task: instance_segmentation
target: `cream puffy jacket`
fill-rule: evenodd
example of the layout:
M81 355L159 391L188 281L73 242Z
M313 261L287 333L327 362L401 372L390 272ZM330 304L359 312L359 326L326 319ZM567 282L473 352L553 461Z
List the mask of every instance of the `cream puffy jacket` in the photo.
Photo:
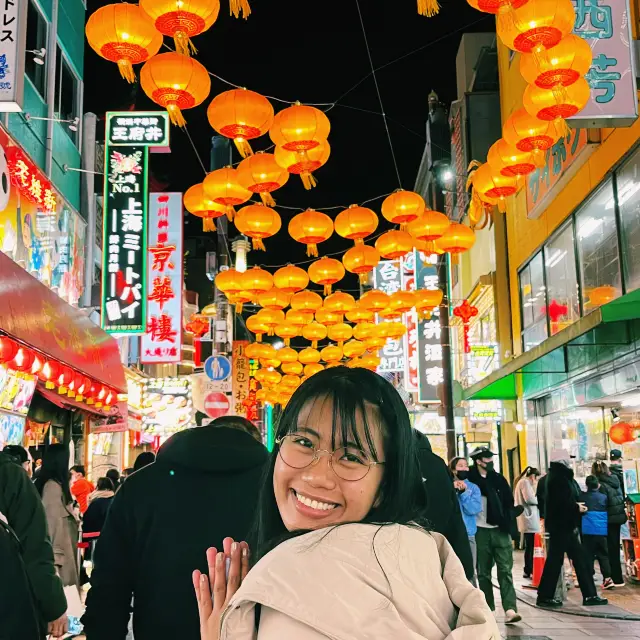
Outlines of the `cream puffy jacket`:
M312 532L282 543L258 562L249 574L223 614L220 640L352 640L379 639L406 640L500 640L500 635L495 620L481 591L469 584L459 560L443 535L399 525L378 526L362 524L350 524ZM258 632L255 623L255 606L258 602L262 607Z

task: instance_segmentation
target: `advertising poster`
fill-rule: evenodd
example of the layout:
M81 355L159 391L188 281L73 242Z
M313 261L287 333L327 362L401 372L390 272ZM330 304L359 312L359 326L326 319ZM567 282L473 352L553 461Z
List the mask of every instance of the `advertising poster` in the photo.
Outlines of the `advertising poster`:
M3 0L0 4L0 12L2 24L2 34L0 38L0 112L22 112L24 83L24 64L26 44L27 10L28 3L20 0Z
M157 378L148 380L143 397L143 423L145 431L155 434L169 434L183 429L193 425L193 411L191 379L186 377L178 378Z
M12 412L27 415L31 401L35 392L37 377L28 373L17 371L0 366L0 408Z
M24 417L0 411L0 450L4 448L7 445L22 445L23 441L26 418Z
M232 390L233 398L231 414L246 417L247 409L245 403L249 394L250 368L250 360L246 355L245 350L249 343L248 341L233 341L232 371Z

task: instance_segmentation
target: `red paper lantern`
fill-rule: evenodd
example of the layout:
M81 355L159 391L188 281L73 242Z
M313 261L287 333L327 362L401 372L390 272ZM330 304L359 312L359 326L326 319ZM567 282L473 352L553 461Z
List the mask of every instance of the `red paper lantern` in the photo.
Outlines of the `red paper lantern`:
M18 345L15 341L10 338L5 336L0 336L0 363L5 363L11 360L16 356L18 349Z
M34 362L35 354L26 347L20 346L15 356L12 361L8 363L8 366L19 371L29 371Z
M609 436L611 441L619 445L631 442L635 439L635 429L631 424L624 422L619 422L612 425L610 429Z
M53 381L58 377L60 370L60 364L53 360L46 360L37 375L40 380L45 383L45 387L52 390L55 386Z
M73 370L69 367L63 365L60 370L57 380L57 384L59 393L63 394L67 392L67 388L73 379L74 374Z
M29 372L36 376L41 369L45 361L41 355L34 353L34 358Z

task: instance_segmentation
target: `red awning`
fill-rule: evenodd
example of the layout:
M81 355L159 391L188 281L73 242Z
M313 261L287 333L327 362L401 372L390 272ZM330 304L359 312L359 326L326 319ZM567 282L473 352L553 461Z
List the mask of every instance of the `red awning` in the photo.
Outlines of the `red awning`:
M127 387L117 342L92 322L84 312L68 304L0 251L0 330L31 347L122 393L126 392Z

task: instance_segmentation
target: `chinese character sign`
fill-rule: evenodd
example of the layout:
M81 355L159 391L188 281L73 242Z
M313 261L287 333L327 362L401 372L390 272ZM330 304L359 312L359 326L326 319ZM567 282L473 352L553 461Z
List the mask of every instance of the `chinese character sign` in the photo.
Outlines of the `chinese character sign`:
M383 291L388 294L392 294L402 289L402 274L400 261L394 261L388 260L379 262L374 271L374 284L375 288ZM388 340L380 352L380 364L378 368L378 372L395 372L404 371L405 365L405 355L406 351L403 338L396 340ZM377 323L383 321L378 318Z
M103 329L109 333L132 334L144 333L146 328L147 262L147 172L148 151L146 147L107 147L103 228L102 314ZM162 322L159 318L157 332L163 332Z
M112 145L129 145L157 147L169 147L169 120L167 112L162 112L115 112L107 113L107 144Z
M638 116L636 85L633 61L634 52L631 28L631 17L628 0L572 0L577 14L573 32L587 41L591 47L593 56L592 65L586 77L591 89L591 97L585 108L576 116L569 120L574 126L609 127L630 126Z
M20 0L0 0L1 23L0 28L0 112L22 112L24 81L24 66L26 43L27 9L28 3Z
M147 329L142 338L141 346L141 363L146 364L176 363L181 361L182 330L183 233L183 224L182 193L151 193L149 202L147 271L148 275L147 292Z
M250 360L246 354L246 348L249 344L248 341L233 341L232 369L232 392L233 396L230 414L246 417L247 409L245 402L249 396L250 388Z
M51 183L29 158L16 146L10 146L5 151L7 165L12 185L28 200L39 206L45 213L55 213L57 205L57 195Z
M405 317L407 332L404 337L405 359L405 369L404 384L406 391L418 393L418 361L417 340L418 320L417 311L411 310ZM415 264L418 252L414 251L401 258L402 290L415 291Z

